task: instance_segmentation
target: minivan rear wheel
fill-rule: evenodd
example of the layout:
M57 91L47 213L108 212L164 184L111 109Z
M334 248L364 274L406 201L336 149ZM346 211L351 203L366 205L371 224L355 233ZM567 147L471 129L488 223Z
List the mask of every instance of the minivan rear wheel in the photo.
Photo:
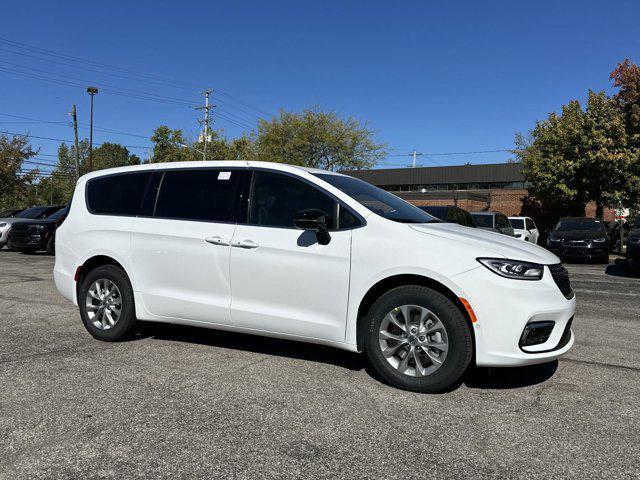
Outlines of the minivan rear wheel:
M433 393L445 390L457 382L465 371L471 361L473 350L472 335L466 319L454 303L441 293L427 287L415 285L409 285L392 289L380 297L372 306L366 318L364 345L369 361L383 380L396 387L407 390L425 393Z
M96 268L88 273L82 280L78 293L78 301L81 317L86 329L94 338L105 341L119 341L127 338L131 333L136 321L133 291L128 278L123 270L113 265L104 265Z

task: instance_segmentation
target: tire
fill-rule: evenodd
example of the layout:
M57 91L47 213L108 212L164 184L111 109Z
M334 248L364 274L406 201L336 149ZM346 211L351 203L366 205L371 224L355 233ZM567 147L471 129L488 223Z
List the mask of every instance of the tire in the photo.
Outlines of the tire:
M453 302L439 292L426 287L415 285L396 287L382 295L373 305L364 320L364 345L366 354L372 366L382 379L392 386L405 390L423 393L437 393L448 389L458 381L470 364L473 354L473 342L471 330L465 317ZM404 314L402 306L411 306L405 309L411 320L410 325L416 327L425 309L432 314L425 321L426 328L433 329L439 320L444 329L444 333L440 330L428 337L418 335L406 336L406 328L402 327ZM447 352L432 349L425 350L417 341L426 338L434 344L448 345ZM409 365L402 373L403 363L411 348L418 353L420 362L424 369L417 370L415 357L408 359ZM391 333L389 327L398 336L405 335L404 341L381 339L381 330ZM392 314L396 316L397 324L388 320ZM417 346L411 347L405 338L409 338ZM431 360L435 356L441 358L441 363ZM396 354L389 356L396 346ZM384 347L387 357L383 352Z
M45 249L47 254L51 255L55 255L55 234L53 234L48 240L46 244L46 248Z
M125 340L131 335L136 321L133 291L129 280L124 270L112 265L104 265L96 268L88 273L82 280L78 293L78 301L81 318L86 329L95 339L111 342ZM117 287L117 293L105 299L107 305L113 303L112 308L116 309L119 300L120 312L117 318L111 309L108 313L103 309L100 315L100 309L95 307L101 304L100 294L107 291L109 282ZM103 282L100 291L96 291L94 284L99 281ZM88 307L87 296L92 297L93 308ZM102 323L102 328L98 327L94 322ZM91 296L90 290L98 296L96 297Z
M37 251L35 249L29 248L28 249L22 248L18 248L20 249L17 249L20 253L25 254L33 254Z

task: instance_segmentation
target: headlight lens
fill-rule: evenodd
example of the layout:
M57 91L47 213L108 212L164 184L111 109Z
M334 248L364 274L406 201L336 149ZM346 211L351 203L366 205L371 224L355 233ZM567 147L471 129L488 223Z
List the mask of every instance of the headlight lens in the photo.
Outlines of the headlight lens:
M0 224L0 228L4 227L8 224L7 223L3 222L1 223Z
M639 244L640 242L640 237L631 237L628 239L628 243Z
M561 239L552 236L551 235L548 239L549 242L554 243L561 241L559 240Z
M602 243L606 241L606 238L602 237L604 238L597 238L593 240L594 242L598 243Z
M539 280L542 278L544 270L544 265L516 260L492 258L478 258L477 260L491 271L503 277L507 278L523 280Z
M42 230L46 227L43 225L39 225L37 224L32 226L33 228L38 230Z

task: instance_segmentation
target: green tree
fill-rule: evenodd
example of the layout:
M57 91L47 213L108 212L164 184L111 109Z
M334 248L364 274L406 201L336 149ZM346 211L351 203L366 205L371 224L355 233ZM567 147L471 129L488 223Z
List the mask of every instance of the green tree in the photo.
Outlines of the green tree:
M624 113L627 132L630 138L636 145L640 143L640 67L630 62L629 58L625 60L617 65L615 69L611 72L610 77L613 81L613 85L619 89L614 98Z
M571 205L576 213L583 214L586 204L591 201L597 202L597 215L601 216L605 206L629 206L636 204L640 190L640 178L638 149L631 140L624 110L619 99L607 97L603 91L598 93L590 91L585 110L576 99L562 107L561 113L551 113L547 119L537 122L528 139L520 134L516 135L516 154L523 163L525 176L531 184L530 192L535 199L545 202Z
M34 187L39 171L24 166L24 162L28 160L39 152L31 146L27 136L9 136L2 134L0 137L0 208L5 208L26 205L30 199L30 195L33 195Z
M370 168L386 155L386 145L373 141L373 132L366 125L351 117L344 120L332 112L323 112L316 108L311 108L298 113L281 111L279 117L269 121L261 120L255 137L254 154L258 160L280 162L330 170Z
M158 163L182 161L191 161L196 159L194 150L188 146L181 129L172 130L167 126L163 125L156 128L150 140L154 143L153 150L153 154L151 160L152 163Z
M140 164L141 162L139 157L129 152L127 148L120 144L105 142L97 148L93 150L92 157L93 169L98 170L123 166L136 165Z

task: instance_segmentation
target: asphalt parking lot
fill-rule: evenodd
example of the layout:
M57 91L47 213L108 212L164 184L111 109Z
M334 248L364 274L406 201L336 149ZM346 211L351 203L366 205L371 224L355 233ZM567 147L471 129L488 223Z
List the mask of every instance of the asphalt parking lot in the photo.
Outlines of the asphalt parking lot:
M627 278L621 265L568 265L579 302L574 328L578 343L561 362L532 368L472 371L458 389L442 395L422 395L392 389L371 376L362 356L319 346L186 327L142 325L135 340L113 344L97 342L84 330L75 307L58 295L52 281L53 257L41 255L27 256L3 250L0 260L0 478L175 478L486 478L640 478L640 456L637 445L640 434L640 278Z

